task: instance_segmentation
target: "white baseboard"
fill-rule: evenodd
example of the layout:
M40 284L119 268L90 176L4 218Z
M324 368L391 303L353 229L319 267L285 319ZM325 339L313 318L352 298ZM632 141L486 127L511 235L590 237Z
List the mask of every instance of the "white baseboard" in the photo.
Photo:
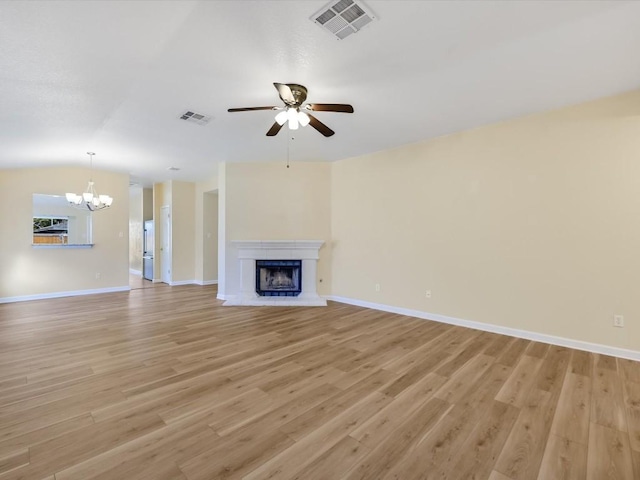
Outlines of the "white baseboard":
M87 295L128 291L132 290L129 285L125 286L98 289L93 289L70 291L56 292L40 294L0 298L0 303L8 303L37 300L57 298L74 296Z
M142 276L142 271L133 269L130 268L129 271L130 274L133 275Z
M172 281L167 284L171 286L193 285L197 285L204 286L218 284L218 280L209 280L205 281L191 280L185 280L181 281ZM160 279L153 279L152 282L155 283L165 283Z
M352 305L429 320L510 336L565 347L637 361L640 361L640 352L638 351L614 347L555 336L491 324L468 320L415 310L370 302L344 297L331 295L324 297L329 300Z
M185 280L183 281L173 281L168 284L171 286L192 285L197 285L204 286L209 285L218 284L218 280L197 281L199 280Z
M227 301L228 300L232 300L236 298L236 295L227 295L218 293L216 297L219 300Z
M194 280L184 280L182 281L172 281L168 284L171 286L178 286L194 284L197 282Z

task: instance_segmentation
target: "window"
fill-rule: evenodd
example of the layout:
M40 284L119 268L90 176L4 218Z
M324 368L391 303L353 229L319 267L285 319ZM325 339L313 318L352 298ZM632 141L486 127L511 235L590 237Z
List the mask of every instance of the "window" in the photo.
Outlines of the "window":
M69 217L33 217L33 244L68 244L68 236L69 232L68 228L69 224Z
M33 194L32 225L32 245L43 247L69 247L92 246L92 212L85 208L75 208L71 206L64 196L41 194Z

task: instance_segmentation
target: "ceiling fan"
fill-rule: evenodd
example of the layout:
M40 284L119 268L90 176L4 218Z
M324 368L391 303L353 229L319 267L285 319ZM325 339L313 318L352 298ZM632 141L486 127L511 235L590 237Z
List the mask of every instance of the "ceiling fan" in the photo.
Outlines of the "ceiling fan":
M307 96L307 88L298 84L290 84L274 83L280 98L284 103L285 107L272 106L256 107L234 108L228 109L228 112L235 112L261 110L270 110L279 111L275 118L275 122L266 134L268 136L274 136L278 133L285 123L288 123L289 128L293 130L297 129L299 125L303 126L310 125L326 137L332 136L335 132L308 112L327 111L331 112L354 113L353 106L346 104L333 104L305 103Z

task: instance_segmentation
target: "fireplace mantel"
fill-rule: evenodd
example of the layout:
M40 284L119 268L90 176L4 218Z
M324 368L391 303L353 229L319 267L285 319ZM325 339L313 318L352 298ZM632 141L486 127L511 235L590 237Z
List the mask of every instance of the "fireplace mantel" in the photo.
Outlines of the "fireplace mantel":
M316 291L317 263L319 256L319 250L325 241L319 240L246 240L242 241L230 241L236 249L240 267L240 291L238 295L227 300L223 305L227 306L326 306L326 300L319 296ZM276 297L260 296L255 292L256 260L302 260L302 292L296 297Z

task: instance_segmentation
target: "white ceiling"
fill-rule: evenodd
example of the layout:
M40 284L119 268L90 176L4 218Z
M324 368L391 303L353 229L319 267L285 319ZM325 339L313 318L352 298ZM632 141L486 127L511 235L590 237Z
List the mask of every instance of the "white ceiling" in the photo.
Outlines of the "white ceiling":
M193 181L215 174L218 162L286 160L288 135L285 127L277 137L265 137L275 114L270 111L227 113L229 107L281 105L272 82L301 83L309 89L308 101L319 103L351 103L355 114L319 112L316 116L337 132L328 139L309 127L294 132L290 147L290 161L335 160L385 149L481 125L640 88L640 1L364 1L379 19L341 42L308 19L327 3L321 1L45 1L0 1L0 168L52 165L88 165L87 150L95 151L94 168L131 173L133 179L147 183L172 179ZM203 127L178 119L187 109L214 117ZM180 172L167 171L170 166L180 167Z

